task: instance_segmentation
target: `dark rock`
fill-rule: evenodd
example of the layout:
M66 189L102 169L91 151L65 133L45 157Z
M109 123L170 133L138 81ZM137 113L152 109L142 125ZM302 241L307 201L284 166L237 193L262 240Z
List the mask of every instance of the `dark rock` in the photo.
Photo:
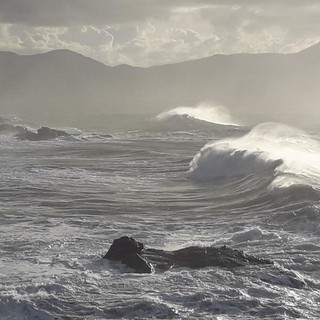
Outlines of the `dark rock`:
M134 270L138 273L151 273L153 270L153 266L145 259L139 254L137 253L133 254L129 254L124 257L121 261L121 262L125 264Z
M19 131L16 135L17 138L21 140L26 140L35 141L39 140L38 137L37 133L31 131L25 128L23 128L19 130Z
M127 236L123 236L123 237L114 240L112 244L104 258L112 260L120 260L125 256L129 254L138 253L139 255L143 249L144 248L142 243L137 241L134 239Z
M29 130L25 128L19 127L23 129L23 130L20 129L18 133L16 135L17 138L21 140L26 140L35 141L48 140L55 139L59 137L66 137L70 136L69 134L64 131L52 129L47 127L42 127L35 132Z
M152 273L152 267L145 259L141 257L140 253L142 252L143 248L143 244L140 242L138 242L132 238L125 236L118 239L115 239L108 252L103 258L107 259L112 260L120 261L133 269L139 273Z
M64 131L60 130L57 130L46 127L42 127L37 131L38 133L39 140L45 140L54 139L63 136L65 137L70 136L69 134Z
M115 240L114 240L107 254L102 258L119 261L134 269L135 272L142 273L150 273L153 269L157 271L164 271L174 267L202 268L210 266L229 267L228 268L255 264L272 264L271 260L262 259L225 246L217 248L215 247L201 247L193 246L173 251L166 251L159 249L145 249L142 243L126 236Z
M38 141L42 141L55 139L61 137L73 137L68 133L62 130L58 130L43 126L35 132L30 130L25 127L17 126L3 122L4 121L0 116L0 135L8 135L6 134L14 135L17 139L21 140ZM93 137L97 137L102 139L105 138L113 138L113 136L108 134L101 135L93 134ZM86 140L85 137L81 139Z

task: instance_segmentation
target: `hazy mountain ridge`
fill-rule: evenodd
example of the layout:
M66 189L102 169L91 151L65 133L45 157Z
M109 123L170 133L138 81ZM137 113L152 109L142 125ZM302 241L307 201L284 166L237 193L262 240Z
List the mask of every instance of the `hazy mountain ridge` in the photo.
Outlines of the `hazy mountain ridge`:
M266 110L276 113L293 113L301 107L310 111L317 110L320 99L319 85L320 81L320 46L319 44L295 54L250 54L216 55L207 58L167 65L141 68L124 65L109 67L92 59L68 50L57 50L42 54L23 56L8 52L0 52L0 78L1 114L8 113L31 117L43 118L53 115L57 119L67 117L84 117L93 113L138 112L155 114L161 111L181 105L195 105L203 101L211 101L226 106L232 111L260 112Z

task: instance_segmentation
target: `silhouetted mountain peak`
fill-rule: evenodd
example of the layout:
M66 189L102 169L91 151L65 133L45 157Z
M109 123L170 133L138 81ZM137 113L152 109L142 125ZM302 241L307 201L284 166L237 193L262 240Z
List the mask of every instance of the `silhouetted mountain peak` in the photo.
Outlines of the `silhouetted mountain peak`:
M102 67L107 67L106 65L96 60L76 52L72 51L68 49L59 49L51 51L44 53L38 55L40 55L45 58L55 59L61 61L68 61L74 63L89 63Z
M52 50L42 54L46 55L73 55L84 56L81 54L68 49L55 49L57 50Z

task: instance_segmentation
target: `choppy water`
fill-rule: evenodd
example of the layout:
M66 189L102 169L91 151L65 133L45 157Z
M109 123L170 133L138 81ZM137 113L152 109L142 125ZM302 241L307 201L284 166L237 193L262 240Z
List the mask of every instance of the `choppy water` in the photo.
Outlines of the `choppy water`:
M309 134L304 131L273 123L261 124L252 128L228 125L216 125L182 116L171 116L163 119L151 120L140 130L114 134L113 139L77 131L73 138L31 142L18 140L11 135L0 135L0 209L0 319L286 319L318 319L320 315L320 183L320 145L318 133ZM101 259L114 239L123 235L132 236L150 247L175 249L194 244L200 245L223 244L275 261L273 266L252 266L230 269L212 267L199 270L173 269L162 274L138 275L118 264Z

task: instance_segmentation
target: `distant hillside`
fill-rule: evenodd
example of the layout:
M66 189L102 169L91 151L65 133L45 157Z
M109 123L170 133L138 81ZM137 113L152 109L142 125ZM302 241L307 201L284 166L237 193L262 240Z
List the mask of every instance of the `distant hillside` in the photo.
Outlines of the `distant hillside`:
M85 117L92 114L128 112L137 112L153 114L182 105L195 105L203 101L211 101L229 108L231 112L280 113L294 113L301 109L310 113L316 112L319 108L320 96L320 44L294 54L249 54L217 55L207 58L175 64L145 68L137 68L125 65L110 67L68 50L59 50L37 55L23 56L8 52L0 52L0 114L9 113L31 118L44 119L50 116L57 118L72 117Z

